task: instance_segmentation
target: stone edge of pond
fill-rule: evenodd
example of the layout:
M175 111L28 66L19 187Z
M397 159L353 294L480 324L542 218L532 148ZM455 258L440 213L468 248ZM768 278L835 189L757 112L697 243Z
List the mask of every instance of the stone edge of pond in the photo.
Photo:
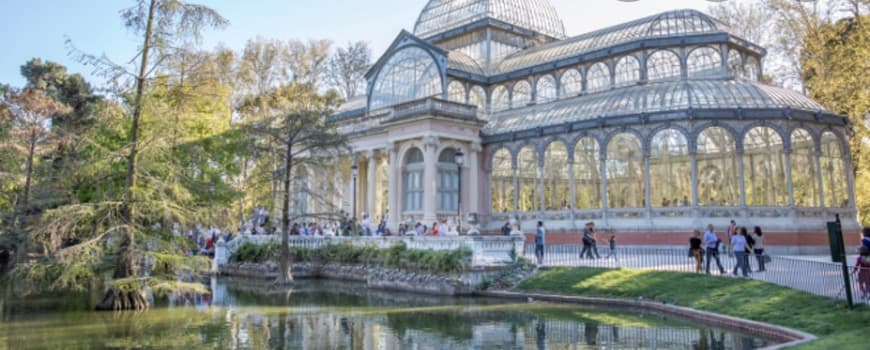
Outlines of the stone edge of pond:
M797 330L766 323L699 310L681 306L653 302L624 299L530 293L506 291L476 291L473 295L478 296L528 300L530 298L536 300L563 303L601 306L624 307L656 311L708 325L741 332L755 336L759 336L781 342L764 348L765 349L779 349L803 344L818 339L815 335Z

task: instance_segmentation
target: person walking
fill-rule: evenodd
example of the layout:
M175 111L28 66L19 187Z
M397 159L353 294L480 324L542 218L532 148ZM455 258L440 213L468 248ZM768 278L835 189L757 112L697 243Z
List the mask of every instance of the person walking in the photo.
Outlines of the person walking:
M749 234L748 230L745 226L741 226L738 232L743 235L746 240L745 254L745 266L749 273L753 272L750 261L750 257L752 256L755 243L755 241L751 234Z
M597 252L595 244L595 240L594 223L589 221L585 226L582 239L583 247L580 254L580 259L587 257L594 260L593 253L600 258Z
M870 249L870 227L867 227L862 229L862 233L863 237L861 241L862 246L868 248L866 249Z
M695 260L696 264L695 273L702 273L702 247L701 232L698 230L694 230L693 235L689 241L690 244L689 253Z
M754 226L754 231L751 237L754 242L752 245L753 252L757 260L759 267L757 272L762 272L766 271L764 257L764 253L763 234L761 228L758 226Z
M736 264L732 272L733 275L737 276L738 269L742 270L742 277L748 277L748 273L746 264L747 258L746 250L747 246L746 236L735 231L734 235L731 236L730 243L731 252L736 260Z
M545 236L546 233L542 221L538 221L537 226L535 237L535 255L537 259L538 265L543 265L544 254Z
M858 277L857 278L858 283L861 294L861 299L870 299L870 248L862 246L859 250L859 256L857 259L856 264L853 270L853 273L857 273Z
M720 274L725 274L725 271L721 263L719 255L719 246L723 241L718 237L714 231L713 225L709 224L707 227L707 230L704 235L704 241L706 253L706 274L710 274L710 267L711 261L715 259L715 261L720 271Z
M616 252L616 248L615 235L611 235L609 241L608 240L609 246L609 252L605 259L614 258L614 260L618 261L618 258Z

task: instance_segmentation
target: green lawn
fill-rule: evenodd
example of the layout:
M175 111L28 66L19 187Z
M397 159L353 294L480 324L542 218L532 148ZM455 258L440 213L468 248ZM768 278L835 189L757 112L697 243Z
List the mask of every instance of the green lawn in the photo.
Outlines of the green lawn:
M815 349L865 349L869 347L867 337L870 332L870 307L860 306L851 311L847 310L843 301L835 303L826 298L760 281L715 277L683 273L638 270L586 268L554 268L542 272L522 282L516 289L522 291L566 295L627 298L635 299L640 296L677 305L779 325L804 331L819 336L819 340L798 348Z

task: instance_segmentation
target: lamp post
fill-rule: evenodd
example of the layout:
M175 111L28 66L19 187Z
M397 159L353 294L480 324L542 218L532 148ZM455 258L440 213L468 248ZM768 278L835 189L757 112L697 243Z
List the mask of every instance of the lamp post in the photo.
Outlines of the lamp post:
M351 218L355 218L356 212L356 200L357 184L356 184L359 171L359 169L358 165L354 164L351 168L352 172L353 193L352 200L352 213Z
M464 161L464 153L458 148L454 156L455 158L455 162L457 165L457 174L458 172L457 181L457 197L458 201L457 212L457 222L458 224L457 233L461 235L461 224L462 220L461 213L461 208L462 186L461 188L462 180L462 168Z
M212 180L209 184L208 188L209 196L209 211L208 216L209 226L213 226L211 213L213 208L213 197L215 190L215 184Z

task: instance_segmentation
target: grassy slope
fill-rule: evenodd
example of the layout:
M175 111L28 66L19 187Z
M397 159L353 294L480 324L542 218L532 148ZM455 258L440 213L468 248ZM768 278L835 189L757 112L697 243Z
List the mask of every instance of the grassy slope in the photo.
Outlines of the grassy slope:
M846 310L845 303L834 303L829 299L759 281L741 279L721 278L682 273L634 270L619 270L588 268L555 268L538 274L521 283L516 289L523 291L568 295L631 298L642 296L648 300L654 297L658 301L789 327L811 333L820 337L818 341L808 344L805 348L867 349L866 337L870 329L870 308L858 307L853 311Z

